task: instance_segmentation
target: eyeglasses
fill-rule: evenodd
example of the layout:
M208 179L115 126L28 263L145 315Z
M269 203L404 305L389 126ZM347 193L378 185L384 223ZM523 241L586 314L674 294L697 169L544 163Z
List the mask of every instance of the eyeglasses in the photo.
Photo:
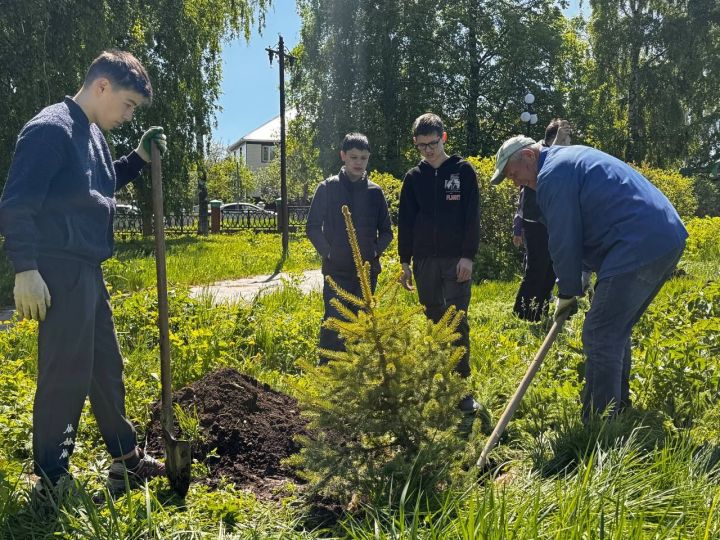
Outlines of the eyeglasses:
M426 143L420 143L415 145L416 148L421 152L423 152L429 149L430 150L435 150L440 142L441 142L442 138L438 138L437 140Z

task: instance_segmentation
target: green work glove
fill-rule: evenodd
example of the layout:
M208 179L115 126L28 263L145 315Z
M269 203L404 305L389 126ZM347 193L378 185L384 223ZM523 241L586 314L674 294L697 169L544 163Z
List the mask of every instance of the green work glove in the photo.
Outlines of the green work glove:
M578 312L578 304L577 297L574 296L569 298L558 298L556 303L556 307L554 315L554 320L558 320L560 316L567 312L567 318Z
M167 139L164 133L163 127L157 126L153 126L146 131L143 135L138 146L135 151L147 162L151 162L151 141L155 141L161 154L165 153L167 149Z
M38 270L28 270L16 274L15 278L14 297L17 311L21 318L32 319L39 321L44 321L46 314L46 310L51 304L51 297L48 289Z

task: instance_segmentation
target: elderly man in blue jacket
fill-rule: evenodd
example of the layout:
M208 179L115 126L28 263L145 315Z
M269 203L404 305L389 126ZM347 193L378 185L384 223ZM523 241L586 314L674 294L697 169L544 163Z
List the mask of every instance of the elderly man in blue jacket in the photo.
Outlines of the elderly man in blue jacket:
M585 391L583 398L583 418L586 422L593 413L608 411L611 416L630 405L629 386L632 329L673 271L684 249L687 232L674 207L661 192L637 171L625 163L596 149L579 145L544 148L528 137L516 136L504 142L497 154L493 183L497 184L507 177L517 185L536 190L538 204L548 229L550 250L559 286L559 296L555 311L555 319L568 310L572 315L577 309L577 296L582 294L581 273L585 268L597 272L595 295L583 327L583 344L586 357Z

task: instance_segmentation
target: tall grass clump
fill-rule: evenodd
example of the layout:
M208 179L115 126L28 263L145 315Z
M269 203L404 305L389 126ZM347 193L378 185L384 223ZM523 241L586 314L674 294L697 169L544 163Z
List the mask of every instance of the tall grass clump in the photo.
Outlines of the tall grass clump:
M344 536L355 540L383 538L402 539L479 539L536 538L574 539L601 538L622 540L652 538L716 538L720 531L720 494L717 488L718 469L708 466L709 454L695 451L685 440L679 439L669 446L649 451L638 441L639 433L631 432L627 438L617 440L611 447L590 446L587 457L571 470L549 477L528 469L488 480L462 491L446 494L440 506L430 506L421 495L403 499L398 507L367 508L364 517L348 517L343 524Z

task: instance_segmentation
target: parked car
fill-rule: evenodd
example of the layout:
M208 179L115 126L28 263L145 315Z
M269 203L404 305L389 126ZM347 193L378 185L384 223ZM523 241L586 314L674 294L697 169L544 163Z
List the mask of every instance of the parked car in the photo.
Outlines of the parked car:
M192 214L195 215L199 215L199 205L194 205L192 208ZM209 203L207 206L207 214L210 215L211 213L211 209Z
M257 205L245 202L236 202L232 203L227 203L220 206L221 213L234 213L255 214L260 215L275 216L276 212L264 209Z
M115 214L113 222L113 231L127 232L140 230L142 218L140 209L132 204L118 203L115 208Z
M118 203L116 206L115 212L116 216L139 216L141 213L138 207L130 204Z

